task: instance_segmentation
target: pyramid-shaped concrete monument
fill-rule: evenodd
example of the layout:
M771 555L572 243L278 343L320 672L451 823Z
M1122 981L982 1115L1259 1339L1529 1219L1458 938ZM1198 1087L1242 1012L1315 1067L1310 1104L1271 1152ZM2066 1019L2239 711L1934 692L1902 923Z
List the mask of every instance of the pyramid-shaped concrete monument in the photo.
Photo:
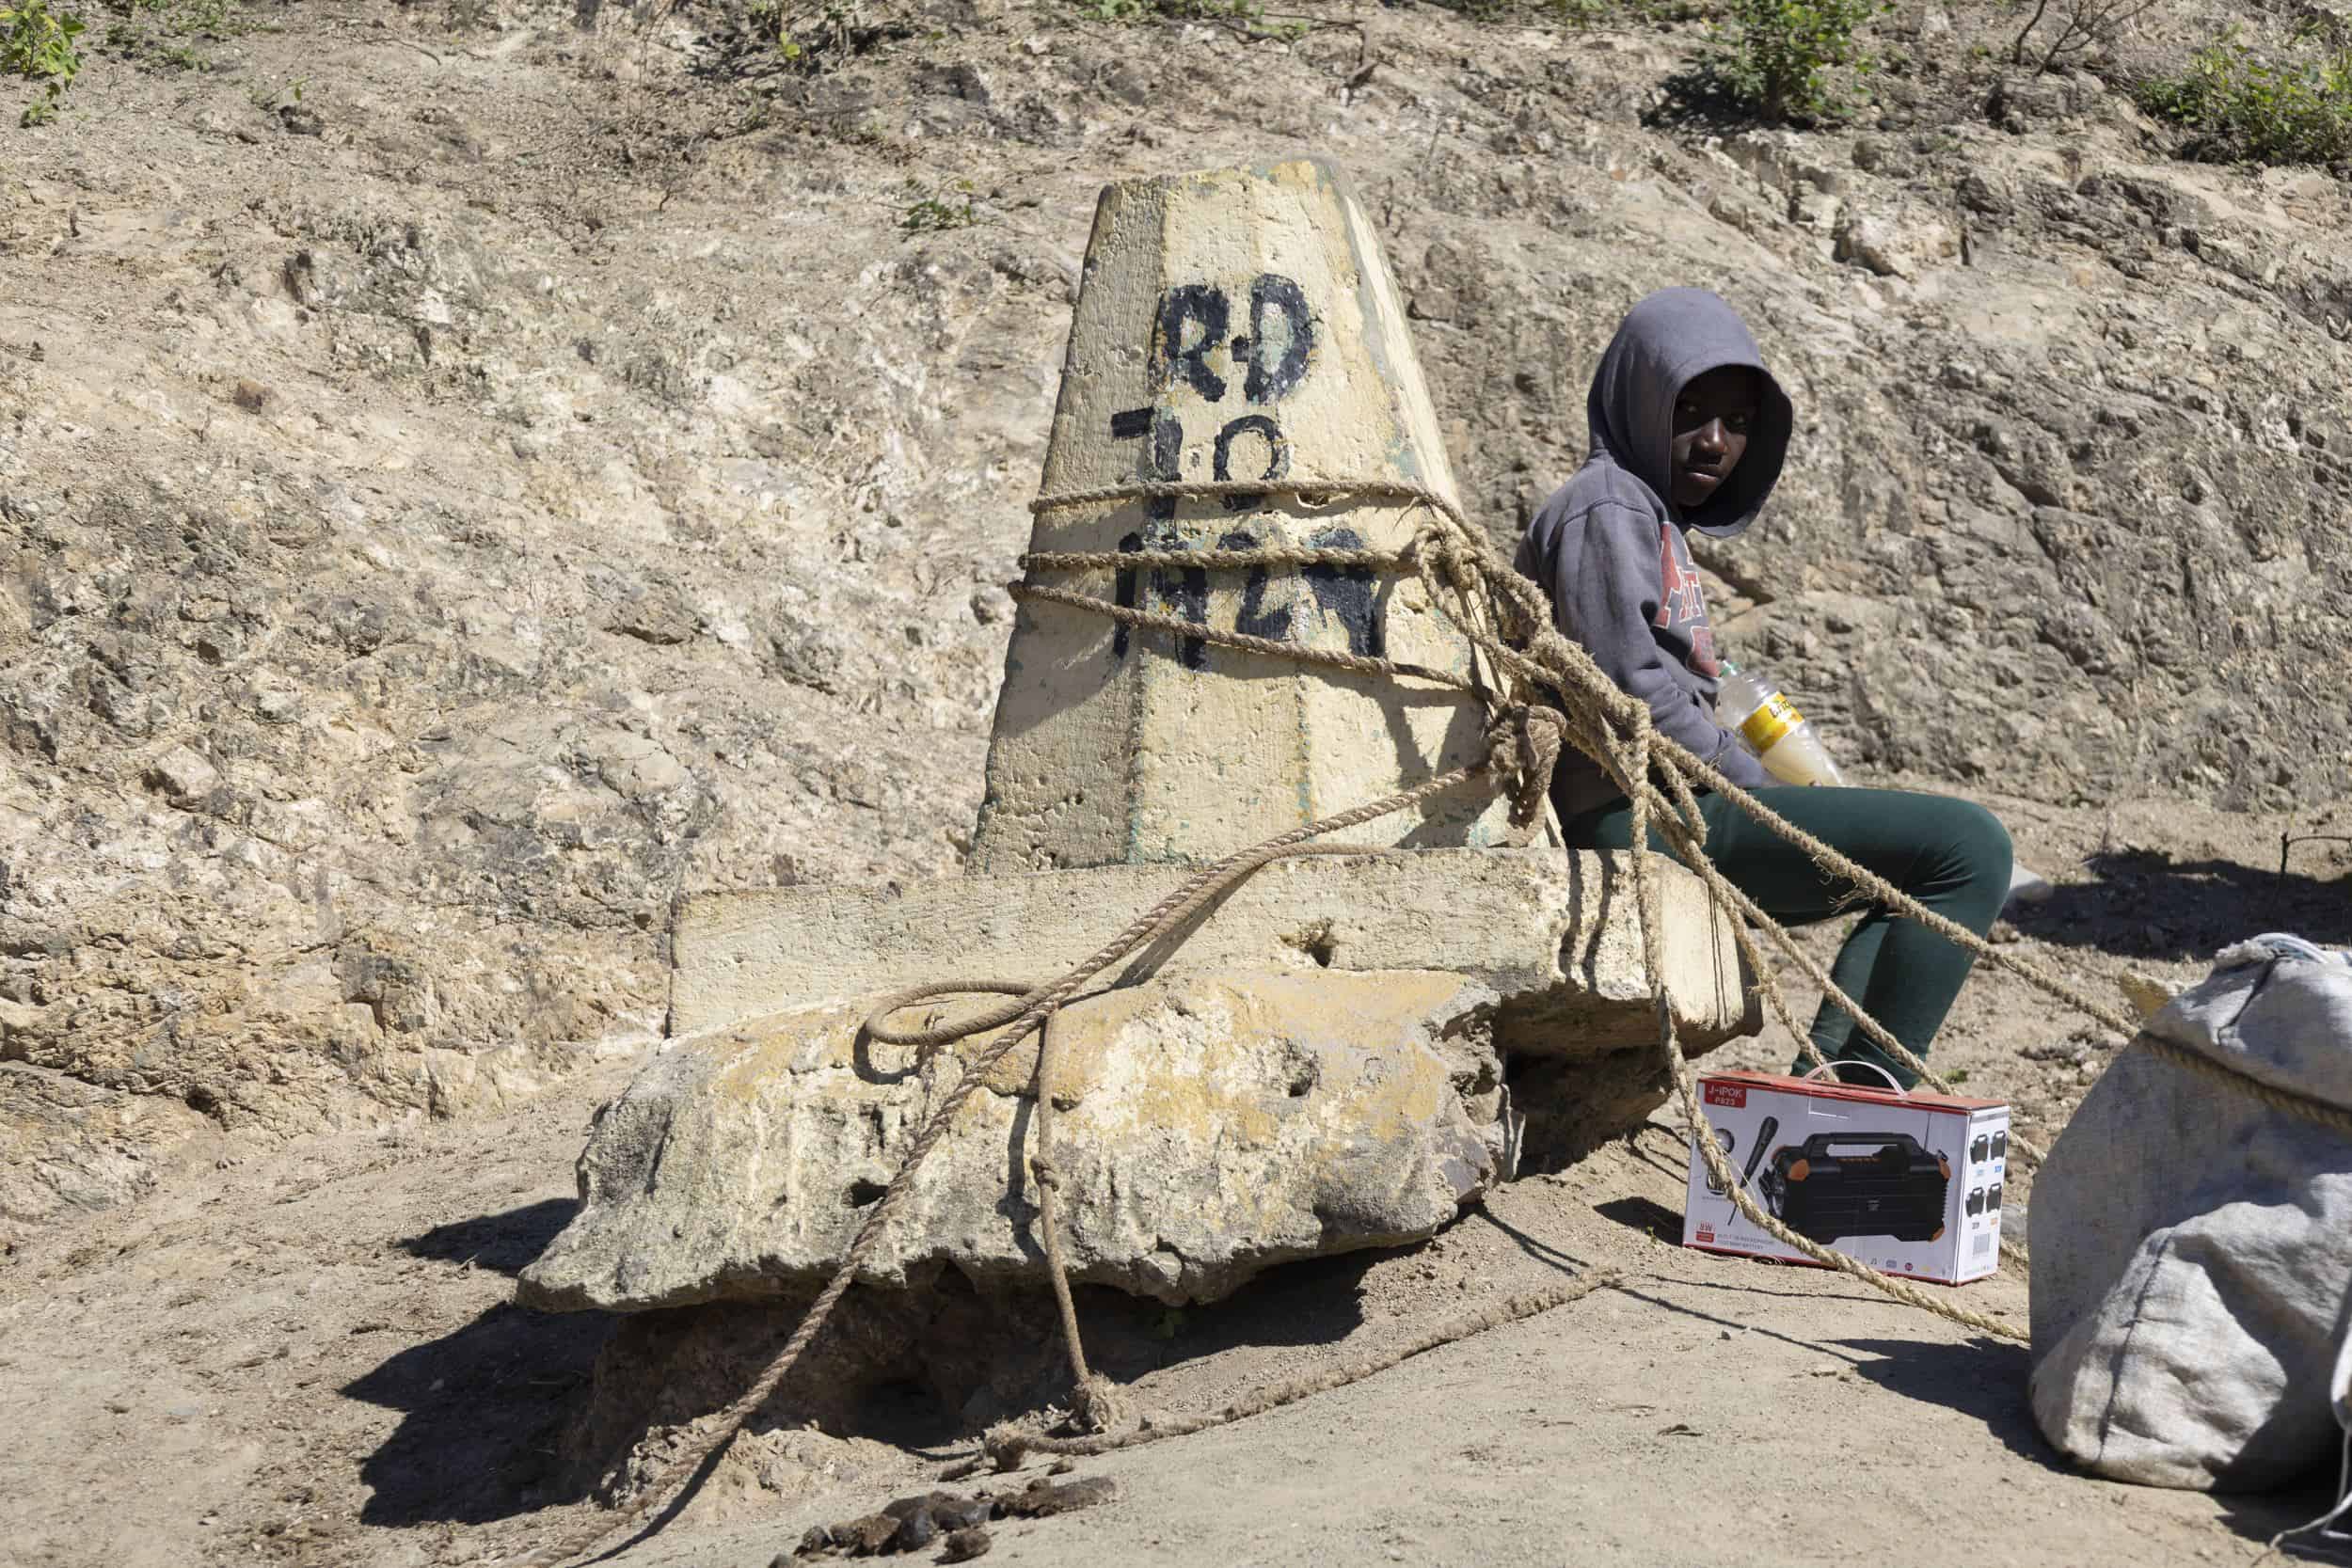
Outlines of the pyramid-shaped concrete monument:
M1045 497L1082 496L1143 482L1279 482L1327 490L1199 499L1133 499L1041 512L1032 552L1179 551L1280 546L1396 549L1410 542L1420 503L1353 489L1366 481L1422 484L1454 501L1455 489L1395 289L1360 210L1326 166L1300 162L1112 186L1098 207L1042 477ZM993 873L1213 858L1472 761L1484 752L1482 713L1467 693L1342 673L1166 635L1125 632L1087 610L1033 601L1018 618L1000 694L973 870ZM1356 568L1215 573L1174 567L1053 575L1057 586L1253 635L1468 673L1470 648L1428 605L1420 581ZM1366 845L1499 845L1506 841L1505 805L1490 793L1462 792L1334 837Z
M928 1052L870 1039L860 1023L884 994L951 976L1054 980L1208 861L1459 767L1484 753L1481 713L1453 687L1338 671L1221 645L1193 626L1468 673L1471 655L1410 576L1354 567L1192 568L1168 553L1281 546L1398 549L1418 526L1412 484L1451 499L1454 483L1393 283L1360 209L1327 166L1298 162L1114 184L1101 198L1076 306L1031 552L1152 555L1136 568L1033 566L1025 581L1165 618L1136 626L1034 594L1025 598L1008 653L970 876L900 891L805 887L692 899L675 930L672 1039L597 1120L580 1164L581 1210L521 1281L529 1306L625 1309L812 1293L834 1269L920 1123L989 1036ZM1190 928L1112 969L1056 1016L1055 1132L1073 1276L1177 1303L1214 1300L1277 1261L1426 1238L1534 1150L1555 1163L1631 1124L1663 1097L1629 879L1613 857L1563 850L1549 818L1516 836L1492 794L1469 788L1338 836L1364 852L1275 862L1214 904ZM1029 1147L1037 1042L1032 1037L962 1106L864 1267L869 1283L919 1286L952 1268L985 1287L1043 1280ZM1693 878L1664 867L1668 991L1688 1043L1703 1048L1754 1026L1730 935ZM1190 481L1225 484L1213 495L1103 494Z

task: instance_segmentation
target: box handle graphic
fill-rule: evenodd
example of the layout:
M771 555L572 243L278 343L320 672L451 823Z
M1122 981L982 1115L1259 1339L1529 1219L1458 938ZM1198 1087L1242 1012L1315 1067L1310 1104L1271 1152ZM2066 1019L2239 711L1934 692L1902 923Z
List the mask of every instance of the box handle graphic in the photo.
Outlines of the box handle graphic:
M1889 1070L1876 1063L1859 1059L1842 1059L1836 1062L1826 1063L1808 1071L1803 1079L1806 1082L1821 1081L1820 1074L1847 1066L1866 1069L1886 1079L1888 1087L1899 1096L1907 1098L1909 1093Z

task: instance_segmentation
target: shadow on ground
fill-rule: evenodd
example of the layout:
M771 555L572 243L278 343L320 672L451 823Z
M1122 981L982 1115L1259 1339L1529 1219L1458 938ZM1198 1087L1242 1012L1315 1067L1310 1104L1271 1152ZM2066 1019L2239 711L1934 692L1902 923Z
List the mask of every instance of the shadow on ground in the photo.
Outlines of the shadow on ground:
M2156 1491L2105 1480L2074 1465L2043 1438L2031 1414L2027 1381L2031 1356L2024 1345L1982 1339L1954 1345L1896 1339L1846 1339L1837 1344L1862 1357L1853 1364L1853 1374L1906 1397L1951 1409L1983 1421L1989 1433L2014 1453L2046 1468L2081 1476L2085 1481L2109 1488L2121 1506L2131 1507L2136 1497ZM2272 1494L2217 1495L2224 1523L2249 1541L2267 1543L2274 1535L2324 1514L2334 1502L2335 1462L2329 1457L2309 1484ZM2342 1556L2317 1560L2345 1561Z
M485 1268L513 1277L538 1257L579 1210L576 1199L548 1199L507 1212L442 1225L398 1243L405 1251L417 1258Z
M2321 879L2291 870L2282 877L2275 866L2256 867L2222 860L2179 861L2158 850L2133 849L2092 855L2083 863L2096 880L2060 885L2043 902L2015 908L2010 920L2023 934L2061 945L2094 948L2124 957L2167 960L2208 959L2221 948L2263 932L2290 931L2328 946L2352 942L2352 879Z
M2340 1472L2335 1460L2328 1457L2313 1471L2312 1480L2303 1485L2275 1493L2225 1495L2217 1497L2226 1525L2247 1539L2266 1544L2284 1531L2293 1530L2325 1516L2337 1503ZM2352 1521L2338 1526L2344 1531L2330 1542L2319 1533L2281 1544L2280 1553L2286 1561L2352 1562Z
M480 1524L585 1494L560 1484L559 1440L590 1381L597 1358L618 1321L603 1313L541 1314L501 1304L440 1338L405 1348L341 1390L346 1396L404 1413L391 1436L360 1465L360 1478L373 1493L360 1516L370 1525L404 1526L431 1521ZM515 1276L540 1254L578 1210L573 1199L551 1199L432 1227L397 1243L412 1257Z
M1684 1222L1681 1214L1650 1198L1635 1196L1613 1200L1596 1205L1595 1212L1653 1239L1679 1246L1683 1241Z
M448 1336L403 1350L342 1390L346 1396L402 1412L402 1420L389 1439L360 1465L360 1478L373 1493L360 1516L368 1525L405 1526L430 1521L479 1524L586 1495L584 1489L558 1488L560 1438L617 1320L602 1313L540 1314L501 1304Z
M1388 1248L1287 1263L1257 1278L1225 1300L1205 1306L1174 1309L1104 1288L1080 1292L1077 1301L1090 1361L1124 1383L1170 1366L1247 1347L1298 1347L1336 1343L1355 1332L1364 1322L1361 1296L1365 1274L1380 1259L1398 1255Z
M2028 1352L2023 1344L1982 1338L1957 1343L1902 1339L1849 1338L1833 1342L1854 1354L1853 1374L1906 1398L1953 1410L1983 1422L1991 1434L2014 1453L2044 1467L2063 1467L2062 1458L2042 1436L2033 1419L2027 1397Z

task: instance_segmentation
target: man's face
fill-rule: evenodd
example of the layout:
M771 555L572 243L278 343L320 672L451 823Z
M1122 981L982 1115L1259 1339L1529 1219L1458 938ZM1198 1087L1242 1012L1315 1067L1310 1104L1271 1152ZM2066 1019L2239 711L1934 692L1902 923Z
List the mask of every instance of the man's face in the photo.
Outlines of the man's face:
M1760 404L1756 372L1745 367L1722 367L1700 375L1683 388L1674 405L1669 480L1671 499L1677 509L1687 512L1702 504L1715 494L1742 458Z

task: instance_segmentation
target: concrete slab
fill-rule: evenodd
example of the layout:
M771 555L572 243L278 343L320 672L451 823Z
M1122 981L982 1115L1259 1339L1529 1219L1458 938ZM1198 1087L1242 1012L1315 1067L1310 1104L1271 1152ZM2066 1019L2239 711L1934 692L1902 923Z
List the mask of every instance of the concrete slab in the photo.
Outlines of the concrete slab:
M1507 1051L1559 1056L1591 1055L1655 1039L1626 859L1587 850L1457 848L1404 850L1281 861L1262 869L1202 916L1191 930L1105 974L1107 979L1191 971L1444 970L1478 980L1499 995L1498 1043ZM1105 939L1178 886L1193 868L1177 865L1121 865L1024 876L977 877L915 885L898 892L828 886L710 895L689 901L675 923L671 1033L688 1034L766 1014L869 998L917 983L952 977L1051 980L1094 953ZM1728 926L1690 873L1661 862L1668 994L1694 1047L1756 1028Z

